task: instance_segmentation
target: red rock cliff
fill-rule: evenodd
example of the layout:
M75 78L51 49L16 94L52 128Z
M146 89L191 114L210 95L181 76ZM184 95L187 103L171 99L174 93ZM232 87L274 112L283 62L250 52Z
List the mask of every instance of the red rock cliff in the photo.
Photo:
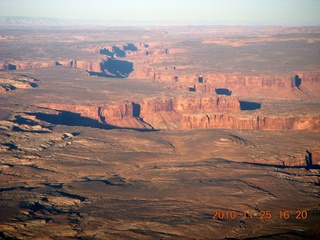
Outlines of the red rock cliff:
M233 97L220 97L214 96L212 97L196 97L180 98L158 99L150 99L133 102L126 102L101 106L100 107L90 106L74 105L49 103L39 104L36 106L61 111L68 111L78 113L82 116L98 120L101 122L120 127L131 128L141 128L172 129L176 129L180 127L183 114L208 113L221 112L236 112L240 111L240 105L238 99Z
M247 98L277 98L291 100L308 99L313 96L320 97L320 71L308 72L299 72L284 76L254 76L236 75L220 73L212 73L202 74L194 73L184 74L183 71L177 71L167 67L165 68L152 68L148 66L152 61L148 62L140 63L137 68L144 72L144 76L150 79L166 82L179 83L181 89L188 90L191 86L196 92L209 93L215 93L216 88L226 88L232 91L235 95ZM142 76L136 73L132 76Z
M100 120L99 111L98 112L99 108L98 106L94 106L76 105L66 104L48 103L44 103L40 104L36 104L36 106L49 109L60 111L67 111L75 113L79 113L81 116L86 117L97 120Z
M0 70L17 70L22 69L41 68L50 67L60 65L67 67L81 68L87 71L99 72L101 71L100 64L103 61L92 61L72 60L61 60L63 61L37 62L12 62L9 64L0 64Z
M116 105L104 106L100 108L99 109L99 115L101 119L102 122L115 126L119 127L128 128L149 129L152 128L152 127L140 120L138 112L135 111L140 111L135 109L136 104L131 102L123 102L125 103L114 104Z
M294 117L286 116L247 116L224 114L216 113L218 114L206 114L184 115L181 124L180 129L187 129L210 128L224 128L229 129L252 130L299 130L316 131L320 131L320 116L298 116Z
M39 104L38 106L61 111L68 111L78 113L82 116L98 120L103 123L125 128L130 128L149 129L153 128L158 129L187 129L210 128L220 128L250 130L297 130L320 131L320 115L310 116L286 116L264 115L260 111L257 114L249 113L240 114L240 104L236 97L215 97L196 97L180 98L158 99L147 99L135 102L125 102L98 107L94 106L71 105L63 104Z

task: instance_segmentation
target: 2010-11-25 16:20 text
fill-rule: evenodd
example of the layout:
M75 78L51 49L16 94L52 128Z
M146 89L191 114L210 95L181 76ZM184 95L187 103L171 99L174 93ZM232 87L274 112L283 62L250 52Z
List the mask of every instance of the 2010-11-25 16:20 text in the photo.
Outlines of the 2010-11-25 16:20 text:
M247 210L243 211L227 210L215 210L214 209L212 218L215 219L219 220L226 219L239 219L239 218L243 219L247 218L251 219L255 218L260 219L265 219L267 220L276 218L285 219L291 219L304 220L308 218L308 214L306 210L297 210L293 211L283 210L276 211L264 210L257 211Z

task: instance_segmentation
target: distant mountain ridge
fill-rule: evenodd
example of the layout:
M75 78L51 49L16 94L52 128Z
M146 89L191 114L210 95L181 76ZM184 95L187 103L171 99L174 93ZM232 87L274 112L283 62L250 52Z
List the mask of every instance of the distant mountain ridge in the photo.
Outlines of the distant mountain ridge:
M72 23L75 24L76 22L72 20L59 19L53 18L48 18L42 17L44 18L32 17L20 17L4 16L0 16L0 24L11 25L29 25L33 24L40 25L63 25Z
M84 26L126 26L139 25L143 25L143 23L128 21L117 20L113 21L103 20L93 20L85 19L81 20L71 19L64 19L52 18L40 17L6 16L0 16L0 28L8 28L12 29L19 28L33 28L50 27L54 28L55 27L66 27L75 26L79 27Z
M244 25L252 25L259 26L257 25L278 26L319 26L308 23L301 23L291 24L286 22L275 24L267 23L263 22L259 23L247 22L228 22L224 21L208 22L187 22L165 21L132 21L117 19L119 20L114 20L82 19L66 19L43 17L37 17L15 16L0 16L0 29L13 29L26 28L30 29L39 28L46 28L67 27L74 26L78 27L95 26L177 26L200 25L219 25L223 26Z

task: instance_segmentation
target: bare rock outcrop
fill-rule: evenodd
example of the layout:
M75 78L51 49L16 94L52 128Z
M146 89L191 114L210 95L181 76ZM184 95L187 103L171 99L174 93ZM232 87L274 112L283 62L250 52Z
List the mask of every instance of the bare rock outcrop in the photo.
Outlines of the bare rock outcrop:
M312 148L307 150L306 151L306 164L311 166L308 167L311 167L315 165L320 165L320 149L318 148ZM320 180L319 178L319 182L320 184Z
M139 119L139 115L138 111L135 106L136 106L136 104L132 102L123 102L125 103L121 103L113 105L100 107L99 110L100 121L114 126L128 128L146 129L153 128Z
M320 72L319 70L311 72L298 72L291 74L284 74L283 76L255 75L239 75L220 73L210 73L200 74L196 72L185 74L184 71L176 71L178 67L169 68L149 67L152 62L150 59L150 62L146 61L143 63L135 63L136 69L133 76L141 77L143 76L146 78L164 82L179 83L179 88L186 90L192 89L192 91L207 93L215 93L215 88L227 88L238 96L260 98L274 98L290 100L296 100L303 99L307 100L313 97L319 97L320 87ZM139 71L144 72L139 74Z
M99 113L98 109L100 108L96 106L74 105L70 104L48 103L42 103L40 104L36 104L36 106L43 108L45 108L60 111L64 111L76 113L79 113L81 116L90 118L96 120L100 120Z
M216 114L204 114L184 115L182 119L180 129L187 129L210 128L224 128L229 129L252 130L297 130L316 131L320 131L320 116L243 116L239 115L223 114L218 113Z
M0 92L9 92L13 90L20 89L29 89L38 87L38 84L35 82L38 82L38 80L24 75L15 74L3 73L4 74L0 74Z
M74 68L80 68L85 70L88 71L100 72L101 70L100 65L102 61L102 60L93 61L77 60L60 60L56 61L25 61L27 62L21 61L15 61L13 62L0 64L0 70L20 70L24 69L41 68L56 66L62 66Z
M126 55L131 55L137 54L138 48L132 43L128 43L126 44L121 44L113 46L107 46L102 49L97 47L95 48L88 48L82 49L83 51L90 52L97 54L96 58L87 59L79 58L77 59L59 58L55 60L40 60L34 61L26 60L18 61L12 60L14 61L5 62L0 64L0 70L16 70L38 68L42 68L56 66L62 66L74 68L78 68L83 69L89 72L103 73L104 56L98 54L102 54L107 55L107 58L112 57L112 58L117 57L126 57Z
M63 66L74 68L78 68L83 69L90 72L100 72L101 70L101 66L102 60L100 61L92 61L76 60L73 60L69 61L63 61L58 63L61 64Z
M235 112L240 111L240 105L238 99L231 97L220 97L215 96L211 97L178 98L160 99L147 99L135 102L129 102L108 106L101 107L99 114L105 123L115 126L137 128L148 128L151 126L157 129L177 129L180 125L183 114L189 114L211 112Z
M320 131L320 116L316 114L305 116L295 114L291 115L281 115L267 114L262 111L249 114L240 114L240 104L238 99L234 97L224 96L202 97L185 97L162 99L145 99L140 101L132 102L128 101L120 103L112 103L101 106L94 106L74 105L49 103L39 104L36 106L61 111L67 111L80 114L82 116L97 120L102 123L108 124L113 126L126 128L145 129L184 129L219 128L249 130L293 130Z
M231 97L223 97L214 96L210 97L185 97L162 99L147 99L135 102L112 103L104 106L91 106L75 105L51 103L36 104L39 107L61 111L67 111L79 114L84 117L88 117L113 126L128 128L151 129L149 128L164 129L176 129L180 126L183 114L209 113L220 112L236 112L240 111L240 104L237 98Z

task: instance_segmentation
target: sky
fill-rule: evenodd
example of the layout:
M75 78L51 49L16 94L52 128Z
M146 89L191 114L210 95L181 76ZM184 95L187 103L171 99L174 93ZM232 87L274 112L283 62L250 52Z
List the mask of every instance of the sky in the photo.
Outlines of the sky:
M41 17L80 20L96 20L114 22L164 23L177 24L254 24L277 25L320 25L320 0L0 0L0 16Z

